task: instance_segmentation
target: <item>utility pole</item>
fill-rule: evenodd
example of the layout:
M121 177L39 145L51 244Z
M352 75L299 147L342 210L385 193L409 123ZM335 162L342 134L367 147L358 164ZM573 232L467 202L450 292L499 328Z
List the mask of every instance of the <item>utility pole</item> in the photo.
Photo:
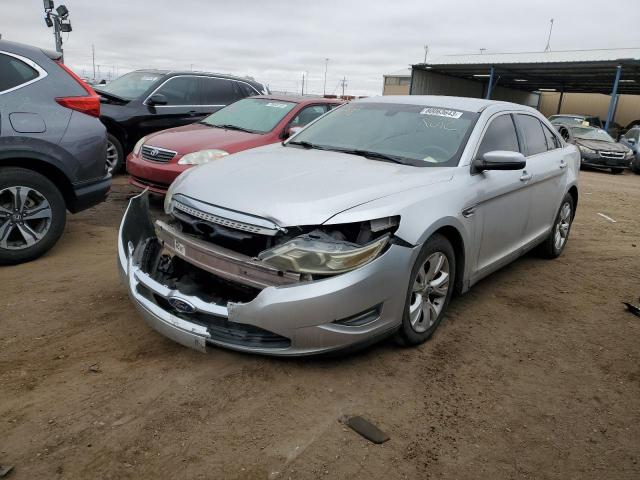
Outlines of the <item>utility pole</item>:
M325 58L325 64L324 81L323 92L323 96L326 96L326 86L327 74L327 70L328 66L329 58Z
M67 33L72 31L71 23L68 18L69 16L69 11L65 5L60 5L54 10L54 0L43 0L45 15L45 23L49 28L54 27L54 34L56 51L61 54L61 60L64 64L63 50L62 45L63 43L61 33Z
M423 63L425 63L426 65L427 56L429 48L427 44L425 44L424 47L425 54L424 55L424 59Z
M96 80L96 74L95 55L95 49L93 43L92 45L92 55L93 73L93 80L94 84Z
M302 80L301 95L304 95L305 78L305 73L303 71L302 76Z
M346 96L345 95L345 89L347 85L346 76L341 80L342 93L342 97Z
M550 40L551 38L554 21L554 20L552 17L550 20L550 26L547 43L544 51L546 52L550 52L551 51Z
M480 48L479 51L480 49L480 54L484 54L484 53L486 50L486 48Z

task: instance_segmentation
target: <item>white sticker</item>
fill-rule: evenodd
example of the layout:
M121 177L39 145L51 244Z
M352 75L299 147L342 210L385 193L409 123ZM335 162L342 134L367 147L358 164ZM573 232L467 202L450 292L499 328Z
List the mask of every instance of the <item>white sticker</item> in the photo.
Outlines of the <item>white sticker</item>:
M157 80L159 78L157 77L150 76L146 76L141 78L141 81L147 81L152 82Z
M285 103L276 103L270 102L266 104L267 107L280 108L285 108L289 105Z
M442 108L428 107L423 109L420 113L422 115L427 115L438 116L456 119L460 118L463 114L463 112Z
M184 256L186 255L186 250L184 244L183 244L176 239L174 239L174 244L176 252L177 253Z

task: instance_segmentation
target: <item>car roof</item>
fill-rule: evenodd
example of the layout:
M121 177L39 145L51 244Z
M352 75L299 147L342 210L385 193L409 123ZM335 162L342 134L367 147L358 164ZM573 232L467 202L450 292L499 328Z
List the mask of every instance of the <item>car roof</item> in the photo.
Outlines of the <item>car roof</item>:
M261 98L273 100L282 101L293 102L299 104L319 103L334 104L341 104L346 101L333 98L314 97L308 96L297 95L275 94L270 94L268 95L259 95L248 98Z
M532 109L523 105L507 102L466 97L443 96L437 95L394 95L392 96L387 96L369 97L353 101L357 103L389 103L428 106L476 112L480 112L491 106L501 106L507 109L528 111Z
M27 57L33 56L35 54L43 54L53 60L57 60L63 57L61 53L25 44L4 40L0 40L0 50L8 51L8 52L20 55Z

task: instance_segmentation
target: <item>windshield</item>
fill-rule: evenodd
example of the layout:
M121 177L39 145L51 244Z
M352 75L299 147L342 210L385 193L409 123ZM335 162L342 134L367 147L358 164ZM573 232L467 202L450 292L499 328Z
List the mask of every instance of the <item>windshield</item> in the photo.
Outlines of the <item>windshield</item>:
M201 123L216 127L226 127L258 133L266 133L270 131L294 108L296 104L292 102L267 99L246 98L221 109L204 119Z
M106 85L97 86L98 90L129 100L135 99L145 92L151 85L163 76L161 73L140 72L131 72L120 77Z
M457 166L459 158L466 143L467 138L478 115L475 113L428 106L384 103L355 102L336 109L309 126L293 138L290 143L332 150L350 150L354 153L373 158L389 157L404 163L417 166Z
M570 129L574 137L587 140L596 140L610 142L615 142L615 140L606 132L604 130L586 127L573 127Z
M560 123L570 125L581 125L585 121L584 117L559 116L558 116L552 116L548 119L553 123Z

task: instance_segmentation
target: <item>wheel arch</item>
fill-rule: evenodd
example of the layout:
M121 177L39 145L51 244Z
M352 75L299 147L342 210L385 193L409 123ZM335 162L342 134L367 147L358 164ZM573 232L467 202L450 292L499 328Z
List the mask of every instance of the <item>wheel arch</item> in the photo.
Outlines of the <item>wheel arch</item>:
M446 238L452 245L455 255L455 275L454 294L462 294L464 290L464 280L466 260L465 245L463 237L459 230L455 227L451 225L446 225L437 229L432 235L436 234L440 234Z
M568 192L571 196L573 200L574 205L573 208L573 215L575 218L575 213L577 209L579 196L578 193L578 189L576 185L572 185L569 189Z
M44 160L31 157L12 157L8 158L0 158L0 170L4 167L13 167L26 169L34 171L44 176L52 182L60 191L64 199L67 209L73 203L75 196L74 190L71 182L64 172L52 164Z

